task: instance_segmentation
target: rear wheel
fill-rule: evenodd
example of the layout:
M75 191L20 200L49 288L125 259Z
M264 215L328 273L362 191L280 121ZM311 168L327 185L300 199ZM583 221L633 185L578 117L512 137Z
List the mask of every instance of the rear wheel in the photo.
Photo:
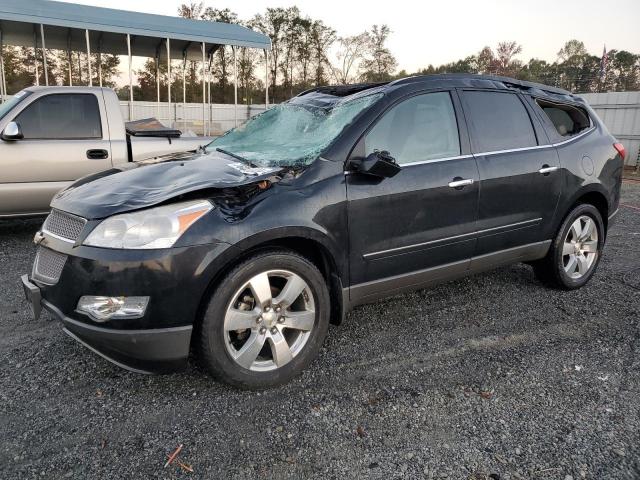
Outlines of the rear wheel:
M547 285L558 288L567 289L574 289L579 288L586 284L594 274L599 263L604 243L604 226L600 212L591 204L581 204L574 208L566 217L547 255L544 259L533 263L534 271L538 279Z
M295 253L284 251L273 251L256 254L234 268L221 282L211 298L203 320L200 342L201 356L208 370L216 377L226 382L242 388L264 388L283 384L302 371L317 354L327 332L329 320L329 295L323 276L311 262Z

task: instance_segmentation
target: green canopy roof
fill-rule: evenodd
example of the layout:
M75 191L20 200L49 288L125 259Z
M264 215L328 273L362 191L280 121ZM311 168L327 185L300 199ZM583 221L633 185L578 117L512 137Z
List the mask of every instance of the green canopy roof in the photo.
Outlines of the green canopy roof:
M93 51L122 55L127 54L126 35L131 34L133 55L153 57L159 49L161 54L166 54L165 39L170 39L172 58L181 58L184 52L191 59L201 58L201 44L205 42L207 50L215 49L219 44L264 49L271 49L270 37L239 25L119 10L46 0L1 0L0 5L0 27L5 45L34 46L34 32L40 43L40 24L44 26L46 47L65 50L70 46L73 51L86 49L85 30L89 30Z

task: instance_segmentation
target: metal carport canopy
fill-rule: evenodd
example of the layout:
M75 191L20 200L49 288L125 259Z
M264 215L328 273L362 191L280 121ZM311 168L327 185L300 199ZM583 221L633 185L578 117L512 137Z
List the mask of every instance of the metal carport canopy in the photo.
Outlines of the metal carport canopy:
M169 38L172 58L182 58L185 52L192 61L201 58L201 44L234 46L270 50L271 44L269 37L239 25L119 10L45 0L0 0L0 26L4 44L23 46L33 46L35 28L44 25L47 48L85 50L85 30L89 31L91 43L103 53L128 55L127 46L123 36L130 35L132 39L132 55L154 57L162 41Z

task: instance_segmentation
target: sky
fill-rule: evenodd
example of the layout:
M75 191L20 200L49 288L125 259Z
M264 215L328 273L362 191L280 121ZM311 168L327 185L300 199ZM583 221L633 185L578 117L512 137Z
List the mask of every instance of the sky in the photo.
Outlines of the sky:
M501 41L515 41L522 45L524 51L517 57L526 62L533 57L552 61L556 60L557 53L567 40L574 38L582 40L590 53L600 56L604 47L640 53L640 0L539 0L531 1L487 0L447 0L436 2L425 0L376 0L360 1L338 0L268 0L205 0L205 6L232 9L244 20L265 11L267 7L286 7L297 5L302 13L323 21L334 28L340 36L358 34L376 24L386 23L393 30L387 45L398 60L399 68L412 72L432 64L437 65L457 60L476 53L487 44L493 48ZM174 16L182 0L76 0L75 3Z

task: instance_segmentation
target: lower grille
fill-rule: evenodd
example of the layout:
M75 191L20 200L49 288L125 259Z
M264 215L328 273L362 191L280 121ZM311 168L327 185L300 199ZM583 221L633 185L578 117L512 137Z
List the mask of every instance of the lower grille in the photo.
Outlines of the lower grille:
M40 246L37 251L33 267L32 276L33 279L49 285L54 285L59 279L67 259L67 255L62 254Z

